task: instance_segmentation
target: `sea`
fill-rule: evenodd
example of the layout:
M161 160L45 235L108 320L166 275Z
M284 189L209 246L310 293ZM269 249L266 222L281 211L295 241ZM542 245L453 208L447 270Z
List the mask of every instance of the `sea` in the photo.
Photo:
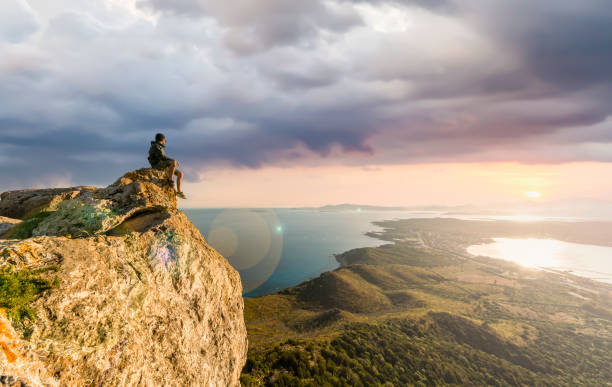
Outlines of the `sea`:
M334 255L356 248L380 246L386 242L366 235L367 232L382 230L372 222L397 219L451 217L438 212L379 210L355 209L346 210L292 209L182 209L185 213L206 238L209 244L219 251L240 274L243 285L243 296L254 297L277 292L317 277L322 273L340 267ZM540 268L545 268L549 262L556 269L570 271L593 279L612 283L612 248L536 239L516 240L498 238L491 245L472 246L468 249L470 253L490 256L522 263L535 261L524 255L531 251L540 251ZM505 219L523 221L549 220L542 217L523 219ZM480 220L504 219L504 217L489 216L476 218ZM462 219L476 219L468 216L451 216Z

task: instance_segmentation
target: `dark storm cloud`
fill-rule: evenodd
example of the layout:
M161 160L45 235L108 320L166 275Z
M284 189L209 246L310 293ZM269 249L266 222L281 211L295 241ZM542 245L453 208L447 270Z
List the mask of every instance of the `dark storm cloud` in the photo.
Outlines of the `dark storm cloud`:
M583 2L559 1L548 0L535 2L524 0L509 2L471 2L470 12L481 11L476 18L476 24L498 39L502 47L514 50L523 55L527 67L543 79L560 87L569 88L583 87L601 82L608 83L612 82L612 10L608 1L602 0L595 0Z
M511 50L520 55L525 61L523 70L532 72L542 79L562 88L580 88L601 82L608 83L612 81L612 8L607 0L596 0L584 2L545 0L535 2L526 0L502 1L474 0L470 1L443 0L350 0L356 3L379 4L402 4L424 8L444 14L454 15L457 19L465 20L483 34L497 40L501 54L505 50ZM503 74L499 74L499 80L503 83Z
M612 141L612 40L612 9L603 1L461 1L374 0L334 1L272 0L259 1L149 0L132 9L121 2L92 5L70 0L70 12L58 5L23 7L26 3L16 0L0 12L0 34L0 190L40 184L42 176L51 184L107 184L126 170L145 166L149 142L158 130L168 134L168 153L182 161L189 179L197 179L201 170L221 165L254 168L271 165L319 164L329 162L357 165L446 161L484 161L561 162L579 160L612 160L605 147Z

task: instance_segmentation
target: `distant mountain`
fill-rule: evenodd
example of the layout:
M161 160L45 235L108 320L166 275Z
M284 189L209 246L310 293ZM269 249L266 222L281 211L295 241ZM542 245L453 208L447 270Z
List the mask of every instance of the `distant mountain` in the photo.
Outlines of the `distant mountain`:
M352 204L345 203L347 204L327 205L319 207L310 207L308 208L323 211L428 211L426 212L434 211L438 212L451 211L470 211L475 210L474 206L465 205L461 206L384 206Z
M323 211L402 211L409 209L406 207L398 207L376 206L367 205L349 204L341 204L337 205L328 205L316 208L317 209Z
M382 206L362 204L353 204L349 203L326 205L319 207L296 207L292 209L334 212L359 211L393 211L438 212L446 216L524 216L522 215L599 220L612 220L612 201L604 201L587 198L575 198L571 200L554 201L522 199L509 202L502 202L458 205L454 206L440 205L400 206Z

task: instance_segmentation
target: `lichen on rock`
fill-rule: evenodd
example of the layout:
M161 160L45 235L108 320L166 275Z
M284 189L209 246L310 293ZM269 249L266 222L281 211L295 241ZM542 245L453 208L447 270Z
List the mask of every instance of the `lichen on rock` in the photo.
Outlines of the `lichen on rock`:
M0 216L18 219L22 219L42 211L51 211L55 210L58 204L66 200L72 199L80 193L88 191L95 190L95 187L81 186L80 187L62 188L35 189L8 191L0 194Z
M99 199L95 200L91 199L88 193L84 195L71 200L65 201L58 205L57 210L51 213L37 225L32 231L32 236L53 235L88 236L107 231L115 226L121 219L113 210L108 201Z
M0 367L6 375L33 385L151 385L230 386L239 384L239 375L246 358L247 341L243 315L242 287L239 276L226 260L207 244L202 235L176 206L173 188L165 184L163 173L146 168L126 174L107 188L82 190L45 209L46 214L23 239L0 239L0 267L39 273L49 280L57 274L57 286L29 300L27 304L37 316L28 325L27 335L5 317L3 323L15 331L11 359L0 351ZM41 273L40 268L57 267L56 273ZM32 203L38 202L32 192L26 195ZM25 197L14 190L11 197Z

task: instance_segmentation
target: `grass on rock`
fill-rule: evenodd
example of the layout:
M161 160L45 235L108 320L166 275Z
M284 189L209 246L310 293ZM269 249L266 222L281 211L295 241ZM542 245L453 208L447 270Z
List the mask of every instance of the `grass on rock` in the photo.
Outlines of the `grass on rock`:
M33 301L42 293L57 286L60 281L57 276L52 280L43 277L39 274L50 271L57 271L58 267L52 266L50 267L31 271L26 269L15 271L11 268L0 269L0 308L5 309L6 315L14 322L20 322L26 318L34 321L36 316L34 310L28 305Z

